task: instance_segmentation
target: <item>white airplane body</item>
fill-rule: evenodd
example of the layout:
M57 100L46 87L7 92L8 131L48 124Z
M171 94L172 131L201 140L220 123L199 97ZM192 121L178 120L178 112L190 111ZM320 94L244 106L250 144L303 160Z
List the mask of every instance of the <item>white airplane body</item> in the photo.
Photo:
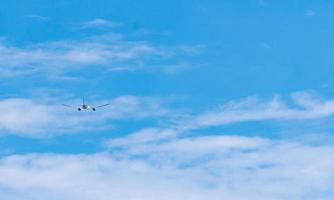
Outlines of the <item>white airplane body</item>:
M97 106L92 106L85 104L85 101L83 97L83 103L81 105L75 106L74 106L63 104L61 105L68 107L74 108L78 110L79 111L85 110L89 110L96 111L96 108L98 108L110 105L111 104L105 104Z

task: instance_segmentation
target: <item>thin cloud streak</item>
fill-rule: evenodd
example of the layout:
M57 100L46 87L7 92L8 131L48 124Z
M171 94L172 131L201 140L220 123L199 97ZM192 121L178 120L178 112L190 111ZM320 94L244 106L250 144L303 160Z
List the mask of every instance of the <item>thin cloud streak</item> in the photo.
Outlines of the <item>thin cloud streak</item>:
M90 20L83 23L81 25L79 28L81 29L94 28L112 28L116 27L121 26L121 23L108 20L100 18L96 18L91 20Z
M49 20L49 17L44 16L35 14L32 14L24 16L26 18L40 21L44 21Z

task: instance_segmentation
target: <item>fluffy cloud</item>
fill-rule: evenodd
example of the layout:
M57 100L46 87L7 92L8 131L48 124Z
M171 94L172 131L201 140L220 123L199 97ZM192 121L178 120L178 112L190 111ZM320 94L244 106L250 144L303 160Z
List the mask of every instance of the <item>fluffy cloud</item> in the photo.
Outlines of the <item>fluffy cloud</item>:
M333 194L334 174L333 170L334 164L332 157L334 150L334 146L317 146L307 145L302 142L276 141L263 138L255 138L235 136L202 136L204 137L177 139L158 145L146 145L146 151L114 151L90 155L31 154L3 157L0 161L0 196L10 199L18 199L22 198L30 200L45 199L100 199L160 200L175 199L213 200L224 199L238 200L245 199L255 200L268 199L331 199L331 194Z

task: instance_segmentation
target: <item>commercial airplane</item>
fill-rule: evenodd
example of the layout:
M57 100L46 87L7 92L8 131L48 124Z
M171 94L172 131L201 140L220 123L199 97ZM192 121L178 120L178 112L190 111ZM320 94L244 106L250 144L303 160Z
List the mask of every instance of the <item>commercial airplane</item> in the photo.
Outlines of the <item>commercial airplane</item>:
M96 111L96 108L98 108L110 105L111 104L105 104L97 106L91 106L85 103L85 100L83 96L83 100L81 105L75 106L68 105L64 104L61 105L64 106L77 109L79 111L85 110L89 110Z

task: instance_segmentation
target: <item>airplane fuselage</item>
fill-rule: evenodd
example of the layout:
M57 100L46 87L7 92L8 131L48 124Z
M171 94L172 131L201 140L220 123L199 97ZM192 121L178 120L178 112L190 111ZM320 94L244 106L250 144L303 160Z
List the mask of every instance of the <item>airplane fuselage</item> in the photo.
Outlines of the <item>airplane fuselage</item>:
M85 104L82 104L82 106L81 104L79 108L78 106L78 111L85 110L91 110L95 111L95 108Z

